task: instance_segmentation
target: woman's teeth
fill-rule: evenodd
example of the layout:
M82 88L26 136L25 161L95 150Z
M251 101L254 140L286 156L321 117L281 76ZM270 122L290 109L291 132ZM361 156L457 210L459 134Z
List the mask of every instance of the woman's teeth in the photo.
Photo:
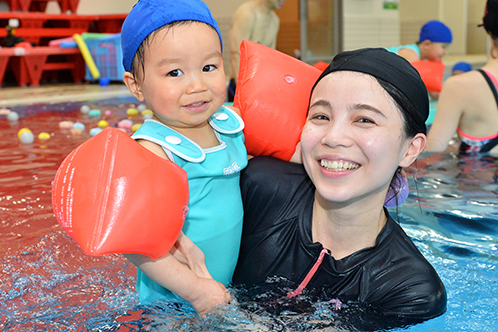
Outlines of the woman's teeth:
M331 161L321 160L321 166L325 168L330 171L345 171L349 170L356 169L360 166L359 165L354 163L339 161Z

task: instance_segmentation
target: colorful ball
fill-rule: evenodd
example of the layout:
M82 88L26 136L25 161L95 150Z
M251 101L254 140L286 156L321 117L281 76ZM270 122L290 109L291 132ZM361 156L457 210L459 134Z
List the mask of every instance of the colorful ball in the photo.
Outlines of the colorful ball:
M80 108L80 112L84 114L88 114L90 111L91 110L90 106L86 105L82 105Z
M131 108L127 109L127 115L130 116L134 116L138 115L138 110L135 108Z
M12 122L18 121L19 117L19 114L17 112L13 111L12 111L8 114L7 115L7 119Z
M98 123L98 127L102 128L102 129L108 126L108 122L104 120L100 120Z
M43 140L47 140L51 138L51 135L50 134L45 132L41 132L38 136L38 139Z
M19 130L18 133L18 137L20 140L21 135L26 132L32 133L30 132L32 131L28 128L23 128Z
M93 117L97 117L101 115L101 110L97 109L92 109L94 110L90 110L88 114L89 114L89 116Z
M137 123L138 124L134 124L132 127L132 131L135 132L140 128L141 124Z
M73 127L74 123L71 121L63 121L59 122L59 128L62 129L71 129Z

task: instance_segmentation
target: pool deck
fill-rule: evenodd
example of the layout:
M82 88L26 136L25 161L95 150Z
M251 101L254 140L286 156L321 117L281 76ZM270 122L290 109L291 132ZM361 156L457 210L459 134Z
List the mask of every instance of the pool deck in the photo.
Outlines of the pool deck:
M0 88L0 107L9 107L24 104L49 103L56 103L68 101L78 101L104 99L126 96L131 96L126 86L121 83L113 83L107 86L100 86L97 84L84 83L80 84L62 84L44 85L37 87L8 87Z

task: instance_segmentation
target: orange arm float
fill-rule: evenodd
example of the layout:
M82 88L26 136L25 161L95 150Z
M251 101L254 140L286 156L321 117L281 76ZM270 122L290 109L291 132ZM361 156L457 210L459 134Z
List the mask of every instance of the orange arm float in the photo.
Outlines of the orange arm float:
M425 84L428 91L435 92L441 92L442 87L443 83L443 78L445 66L442 62L429 61L423 60L411 62L412 66L418 71L422 79Z
M285 160L290 160L300 139L301 132L306 120L311 88L321 73L321 71L297 59L273 49L251 41L245 40L241 43L239 73L237 87L233 105L240 109L242 117L245 123L245 143L249 154L254 156L269 155Z
M188 198L188 183L185 171L175 164L152 153L120 130L109 127L90 139L71 152L62 162L55 176L52 191L52 203L56 218L63 228L80 246L87 255L101 255L115 253L137 253L147 255L156 259L168 253L174 244L182 228L187 210Z

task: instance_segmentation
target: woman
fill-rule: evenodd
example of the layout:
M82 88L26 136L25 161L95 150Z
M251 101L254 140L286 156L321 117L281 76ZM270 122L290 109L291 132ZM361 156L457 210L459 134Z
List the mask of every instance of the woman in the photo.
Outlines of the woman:
M430 319L444 313L446 306L446 291L436 272L383 206L388 188L402 167L407 167L415 160L426 144L425 125L429 110L427 91L416 70L404 59L383 49L362 49L338 54L316 82L312 90L307 119L301 135L302 165L290 163L267 157L257 157L251 160L241 179L245 214L241 252L232 282L249 286L264 284L268 277L278 276L294 286L292 291L283 296L291 298L302 293L322 299L359 304L364 314L352 316L362 321L361 328L398 325ZM362 323L376 316L373 325Z
M498 152L498 94L496 90L498 73L498 0L488 0L482 24L491 39L488 61L482 70L470 72L448 78L443 86L438 103L436 115L428 136L427 151L445 151L453 135L457 132L461 141L460 152Z

